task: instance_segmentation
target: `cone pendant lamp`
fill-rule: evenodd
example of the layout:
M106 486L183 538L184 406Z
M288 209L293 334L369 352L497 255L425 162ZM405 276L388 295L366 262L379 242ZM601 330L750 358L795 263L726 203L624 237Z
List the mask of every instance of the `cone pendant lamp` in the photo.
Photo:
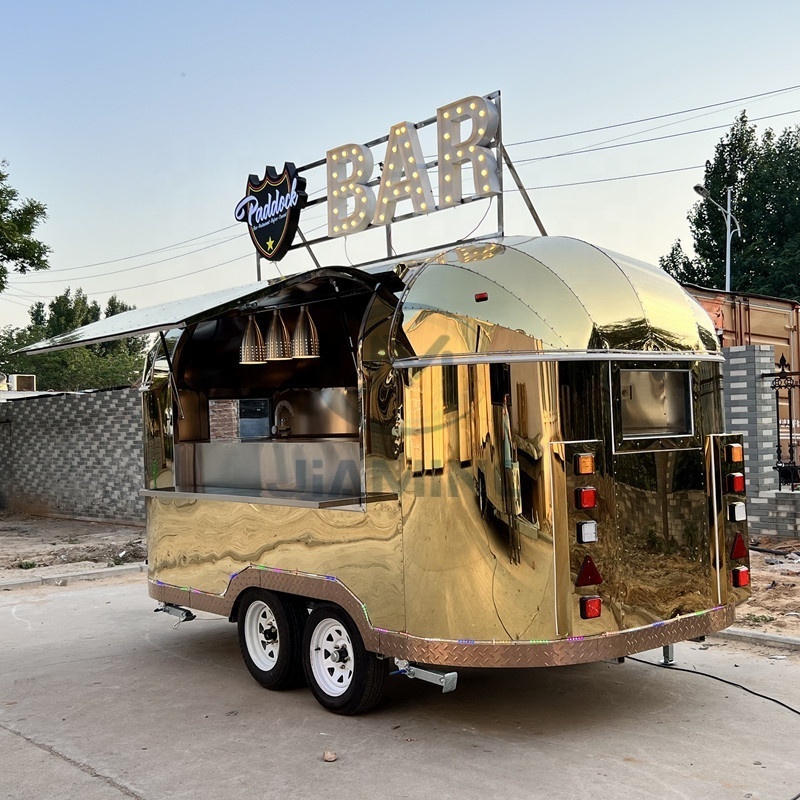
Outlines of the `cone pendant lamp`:
M270 323L265 342L266 360L270 361L277 360L287 360L292 358L291 347L291 343L286 326L282 318L278 309L274 309L272 318Z
M247 324L240 348L240 364L263 364L266 360L266 352L263 337L253 315L249 315Z
M318 358L320 353L319 340L317 330L305 304L303 305L292 337L292 351L294 358Z

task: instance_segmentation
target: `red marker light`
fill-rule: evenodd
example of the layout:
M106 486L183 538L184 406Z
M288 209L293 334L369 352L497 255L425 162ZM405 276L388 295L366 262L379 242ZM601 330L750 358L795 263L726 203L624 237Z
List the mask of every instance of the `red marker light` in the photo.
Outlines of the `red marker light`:
M727 474L727 492L740 494L745 492L745 478L743 473L736 472Z
M748 549L742 536L741 532L737 532L732 548L730 556L732 560L737 560L745 558L748 556Z
M577 576L575 584L576 587L581 587L601 584L603 580L596 565L591 557L586 555Z
M596 507L597 503L597 490L593 487L580 487L575 490L575 507L578 509L590 509Z
M741 566L732 570L732 585L736 588L742 588L750 585L750 573L749 568L745 566Z
M481 293L476 293L474 296L475 302L484 302L488 300L488 293L486 292L479 292Z
M602 601L600 597L596 596L590 597L580 597L580 615L582 619L592 619L601 617L602 605Z

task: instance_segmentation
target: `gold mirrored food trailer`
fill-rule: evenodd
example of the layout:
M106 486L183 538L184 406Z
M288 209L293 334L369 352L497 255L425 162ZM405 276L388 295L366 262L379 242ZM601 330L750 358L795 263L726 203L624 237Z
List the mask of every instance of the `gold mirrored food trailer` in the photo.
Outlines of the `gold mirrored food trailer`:
M43 350L158 330L159 339L148 359L143 390L149 593L166 610L188 620L198 608L236 621L245 663L258 682L276 690L306 680L321 705L337 713L355 714L377 703L388 670L455 688L457 667L536 667L612 659L716 632L734 621L734 606L750 593L742 440L723 431L720 349L711 320L664 271L578 240L561 237L497 237L395 259L365 268L331 267L114 317L33 348ZM208 409L220 401L237 401L246 412L236 439L214 437Z

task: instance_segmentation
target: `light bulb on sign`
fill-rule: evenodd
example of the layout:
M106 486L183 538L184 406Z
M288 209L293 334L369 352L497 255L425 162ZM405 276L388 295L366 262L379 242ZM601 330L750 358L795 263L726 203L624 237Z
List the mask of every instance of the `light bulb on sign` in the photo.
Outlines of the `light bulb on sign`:
M345 204L328 202L328 235L333 237L351 230L363 230L369 225L368 215L374 213L375 197L373 189L367 185L371 177L374 165L370 150L359 144L348 144L328 151L326 159L329 197L345 199ZM354 211L348 215L347 209L350 198L354 206L358 204L366 205L370 212L362 218Z

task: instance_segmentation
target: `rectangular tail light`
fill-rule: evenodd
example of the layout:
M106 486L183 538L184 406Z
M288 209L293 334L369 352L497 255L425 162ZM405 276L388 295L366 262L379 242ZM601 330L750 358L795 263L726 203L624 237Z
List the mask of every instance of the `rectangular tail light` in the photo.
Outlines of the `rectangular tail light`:
M744 521L747 517L745 503L741 502L727 504L727 515L728 521L737 522Z
M588 509L595 508L597 504L597 490L593 487L580 487L575 490L575 507L578 509Z
M581 544L593 543L598 541L597 522L595 521L591 520L578 522L576 526L577 542Z
M602 599L598 596L580 597L580 615L582 619L593 619L601 617L602 607Z
M748 567L744 566L740 566L732 570L732 585L736 588L742 588L750 585L750 572Z
M727 490L730 493L742 494L745 490L745 478L743 473L737 472L729 473L726 478Z

